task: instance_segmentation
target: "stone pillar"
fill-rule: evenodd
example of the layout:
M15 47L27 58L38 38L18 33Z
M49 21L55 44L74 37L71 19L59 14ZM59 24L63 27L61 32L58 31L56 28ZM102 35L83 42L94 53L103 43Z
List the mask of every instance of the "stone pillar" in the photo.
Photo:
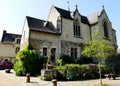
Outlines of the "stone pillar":
M55 79L52 80L53 86L57 86L57 80Z
M30 74L26 74L26 82L29 83L30 81Z

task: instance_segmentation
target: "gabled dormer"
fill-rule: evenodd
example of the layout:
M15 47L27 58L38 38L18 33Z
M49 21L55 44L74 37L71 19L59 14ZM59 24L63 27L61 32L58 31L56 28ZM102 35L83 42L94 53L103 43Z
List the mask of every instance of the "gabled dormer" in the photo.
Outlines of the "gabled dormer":
M61 24L62 20L61 22L61 16L59 12L57 10L55 6L52 6L48 17L48 21L50 21L53 25L55 28L54 28L57 32L61 33L62 23Z
M76 8L74 12L73 13L74 20L73 23L73 30L74 34L73 32L74 36L75 37L81 37L81 29L80 28L81 24L80 26L81 21L81 17L77 7L77 6L76 4Z
M56 30L57 31L61 33L62 27L62 18L64 18L68 19L73 20L71 13L69 10L65 10L54 6L52 6L48 17L48 21L52 22Z
M80 21L81 21L81 16L78 10L78 8L76 4L76 8L73 14L74 18L75 21L76 19Z

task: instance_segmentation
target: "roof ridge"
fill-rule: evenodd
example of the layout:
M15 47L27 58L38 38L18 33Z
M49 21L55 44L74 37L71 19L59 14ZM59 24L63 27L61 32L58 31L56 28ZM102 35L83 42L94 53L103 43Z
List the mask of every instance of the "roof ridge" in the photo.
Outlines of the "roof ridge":
M45 20L38 18L30 16L26 16L26 18L30 18L43 21L46 22L48 20Z
M53 7L66 11L71 12L71 11L61 8L60 8L56 6Z

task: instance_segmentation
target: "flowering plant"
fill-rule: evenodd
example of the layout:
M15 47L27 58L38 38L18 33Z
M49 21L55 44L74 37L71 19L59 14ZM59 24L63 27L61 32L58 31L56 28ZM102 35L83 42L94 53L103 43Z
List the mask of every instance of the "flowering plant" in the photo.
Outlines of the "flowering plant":
M63 64L63 60L62 59L58 59L57 62L59 66L62 66Z
M0 67L1 71L3 69L12 69L13 65L12 62L8 61L4 61L6 62L2 62L0 63Z

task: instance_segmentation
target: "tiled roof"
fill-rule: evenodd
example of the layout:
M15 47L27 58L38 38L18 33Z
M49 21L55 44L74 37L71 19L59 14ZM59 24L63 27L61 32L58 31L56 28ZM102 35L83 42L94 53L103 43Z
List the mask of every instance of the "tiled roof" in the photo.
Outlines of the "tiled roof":
M51 22L49 22L44 20L38 19L31 17L27 16L26 18L27 18L29 29L30 27L30 30L40 31L45 32L57 34L60 34L56 31L55 30L55 29Z
M11 43L15 42L15 38L20 37L21 37L21 35L8 33L3 33L2 39L1 42L4 42Z

